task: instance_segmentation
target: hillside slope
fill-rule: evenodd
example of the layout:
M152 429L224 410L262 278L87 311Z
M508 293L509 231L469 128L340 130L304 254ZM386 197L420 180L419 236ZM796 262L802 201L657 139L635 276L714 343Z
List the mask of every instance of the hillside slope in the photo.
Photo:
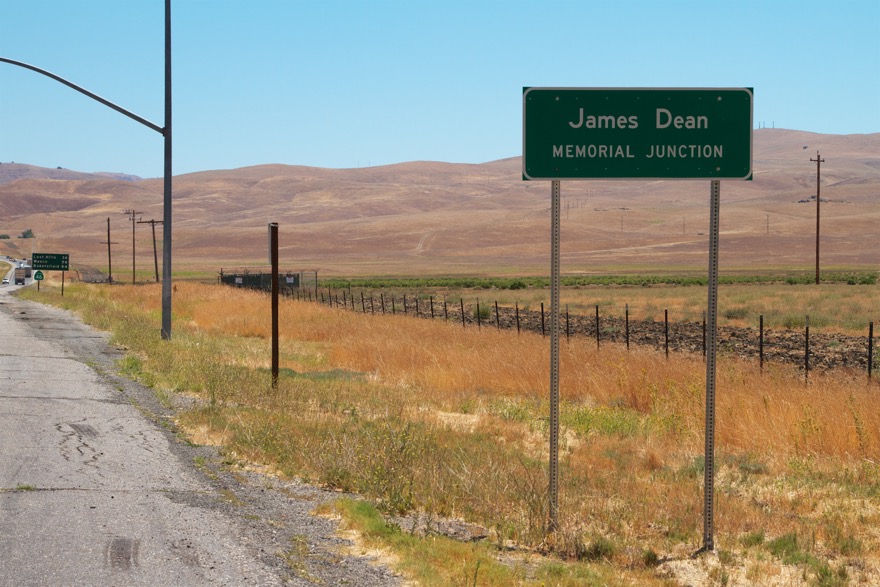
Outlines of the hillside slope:
M279 222L283 264L289 268L320 269L326 274L544 273L548 272L550 183L522 181L519 156L477 165L423 162L354 169L326 169L275 164L181 175L174 178L174 269L266 264L266 221ZM721 270L757 270L777 268L810 268L815 264L816 165L810 161L819 150L825 161L821 170L823 266L880 267L880 251L874 242L880 231L880 135L827 135L779 129L761 129L754 132L754 181L722 181ZM562 266L565 273L603 271L642 271L660 268L706 271L709 181L563 181ZM162 180L123 181L91 178L18 180L0 186L0 232L15 234L30 227L38 237L35 250L69 252L74 263L106 266L106 218L111 218L116 255L131 255L131 226L122 210L137 209L143 219L162 220ZM136 252L144 266L152 262L152 238L147 226L138 226Z

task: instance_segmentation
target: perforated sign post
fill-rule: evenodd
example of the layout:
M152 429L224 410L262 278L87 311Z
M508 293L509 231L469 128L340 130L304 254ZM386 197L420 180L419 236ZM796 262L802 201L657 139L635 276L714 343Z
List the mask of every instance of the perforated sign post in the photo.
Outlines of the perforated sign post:
M704 539L700 551L714 551L714 448L717 327L718 241L721 179L752 180L752 142L753 88L534 88L525 87L523 91L523 180L551 180L551 309L550 438L549 523L551 531L558 528L559 336L559 299L560 183L564 179L711 179L707 325L705 471L704 486Z

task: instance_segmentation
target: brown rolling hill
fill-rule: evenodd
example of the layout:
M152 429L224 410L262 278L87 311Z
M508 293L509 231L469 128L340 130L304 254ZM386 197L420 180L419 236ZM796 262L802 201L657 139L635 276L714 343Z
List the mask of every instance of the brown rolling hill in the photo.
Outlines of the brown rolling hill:
M282 265L289 269L320 270L322 275L545 274L549 272L550 182L523 182L519 157L479 164L416 162L369 168L339 169L270 165L195 173L174 177L174 270L217 270L223 267L265 265L267 260L267 221L279 222ZM880 135L825 135L781 129L762 129L754 131L754 180L721 182L721 271L758 272L815 267L816 208L816 151L821 152L821 256L823 268L879 269L880 262ZM697 181L563 181L561 250L563 273L675 271L705 272L708 254L709 180ZM30 228L38 238L0 240L0 252L23 257L31 251L70 253L73 266L107 267L106 218L111 219L115 271L131 271L131 225L122 210L137 209L143 220L162 219L162 179L128 181L102 176L59 178L26 165L29 173L0 186L0 234L18 235ZM152 237L148 225L136 225L136 252L139 269L152 268ZM13 164L3 163L0 169L14 175Z

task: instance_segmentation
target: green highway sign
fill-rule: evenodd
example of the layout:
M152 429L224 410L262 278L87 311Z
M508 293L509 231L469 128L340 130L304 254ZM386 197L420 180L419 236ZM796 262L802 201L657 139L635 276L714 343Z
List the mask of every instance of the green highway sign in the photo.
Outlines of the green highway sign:
M753 88L557 88L529 87L523 89L523 180L550 179L752 179L752 142Z
M69 271L69 254L32 253L31 265L33 269L52 270Z
M33 279L37 281L40 281L44 279L44 274L40 271L35 271L33 275Z

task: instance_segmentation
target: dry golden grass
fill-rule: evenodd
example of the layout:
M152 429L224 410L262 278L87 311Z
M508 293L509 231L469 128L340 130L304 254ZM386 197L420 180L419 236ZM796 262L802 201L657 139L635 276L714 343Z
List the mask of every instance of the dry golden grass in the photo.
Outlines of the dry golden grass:
M260 293L181 283L175 294L175 335L172 343L157 342L159 286L97 288L78 285L63 299L88 314L127 316L127 328L143 320L152 334L119 332L158 386L203 394L213 404L182 419L204 438L212 428L241 459L263 462L280 471L371 495L388 511L418 509L438 515L462 516L488 527L495 540L609 566L617 575L642 584L658 581L653 564L665 557L679 562L664 569L681 577L683 561L701 543L705 372L702 357L626 349L576 338L561 344L561 446L560 531L546 534L546 472L549 365L548 341L540 336L397 316L370 315L288 300L281 303L281 368L288 369L275 396L265 383L269 362L269 299ZM829 573L841 580L879 580L880 521L880 400L877 385L847 373L814 373L808 386L794 368L773 364L761 374L755 366L724 356L719 358L716 409L716 543L727 558L726 576L768 585L781 568L797 566L811 582ZM777 553L777 541L795 535L801 558ZM718 573L707 568L687 572Z
M285 300L281 313L281 338L295 347L308 342L313 354L334 367L367 373L388 385L412 390L435 405L460 411L462 401L511 397L538 400L547 397L549 384L548 339L527 332L517 336L490 328L482 329L404 317L367 315ZM880 412L873 409L875 399L863 379L838 373L814 374L808 386L797 373L780 365L761 373L753 365L723 356L718 373L717 434L719 444L744 453L774 447L783 458L799 454L880 459ZM610 344L597 351L592 340L574 338L560 346L561 400L575 404L612 405L632 409L639 413L675 417L695 429L702 427L705 369L701 356L682 355L663 360L661 355L647 350L629 351ZM271 327L265 294L183 284L178 293L177 313L198 329L238 337L268 339ZM311 369L316 357L303 360L288 356L285 366L298 371Z

